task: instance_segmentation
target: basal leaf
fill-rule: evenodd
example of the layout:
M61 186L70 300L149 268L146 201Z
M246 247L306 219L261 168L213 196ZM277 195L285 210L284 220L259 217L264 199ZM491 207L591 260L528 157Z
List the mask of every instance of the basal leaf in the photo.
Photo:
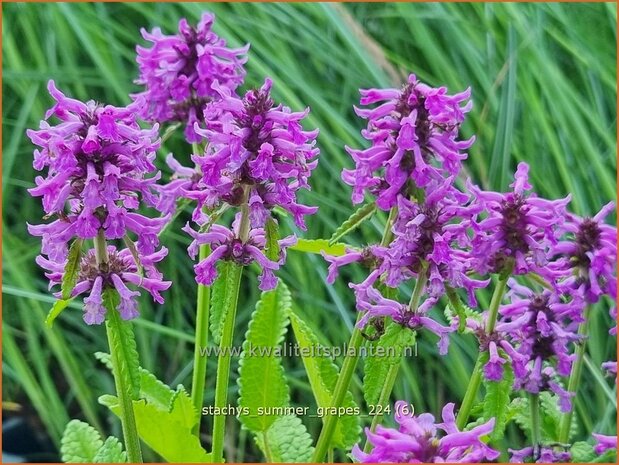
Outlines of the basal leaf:
M66 463L92 463L103 443L99 433L92 427L86 423L78 420L72 420L67 425L61 439L61 453L62 461Z
M77 238L72 243L69 250L61 285L61 292L62 300L69 300L74 287L75 287L80 268L80 263L83 239Z
M108 437L96 454L93 460L94 463L127 463L127 457L122 444L116 437Z
M268 259L274 261L278 261L280 253L279 241L279 226L276 220L270 217L267 220L265 228L265 238L266 242L265 247L265 254Z
M281 356L275 351L280 348L288 323L288 315L291 305L291 298L289 290L281 280L275 290L263 292L250 321L243 345L243 350L239 364L239 406L250 410L248 415L243 415L239 417L244 426L254 433L266 432L279 416L259 414L259 408L280 407L288 406L289 400L289 391L281 361Z
M66 299L60 299L55 302L52 308L49 312L45 320L46 327L52 328L55 320L62 312L66 309L73 299L64 300Z
M338 375L338 368L329 358L319 355L316 348L320 345L317 337L311 329L299 316L291 312L290 317L295 336L299 345L302 358L316 402L319 407L327 408L331 407L333 393ZM335 431L331 440L331 446L348 448L358 442L360 431L359 417L354 415L345 415L339 417ZM356 404L351 393L347 391L342 407L356 408Z
M483 405L483 416L486 421L491 418L495 418L495 424L494 429L490 437L490 441L498 441L503 437L505 430L510 403L510 397L512 390L514 379L513 370L510 363L508 362L503 365L503 378L499 381L489 381L484 378L484 384L486 389L486 393ZM500 349L499 352L504 358L507 358Z
M414 332L390 321L384 333L377 341L373 341L368 349L368 354L375 354L372 356L368 355L364 360L364 376L363 385L364 395L367 405L377 405L388 372L393 365L400 365L405 348L413 345L415 341L415 336Z
M336 243L341 238L345 236L360 226L365 221L372 217L376 211L376 204L373 202L359 208L341 225L336 230L329 240L329 245Z
M274 463L305 463L310 462L314 449L312 445L312 439L302 422L298 417L291 415L287 415L279 418L275 421L265 433L256 436L256 442L267 458Z
M126 385L130 387L130 397L135 400L139 398L140 384L139 361L134 334L131 322L121 321L117 309L119 296L116 290L108 289L103 292L103 300L107 310L107 318L106 323L109 343L113 357L114 376L123 376Z
M336 256L340 256L345 254L346 245L341 243L330 244L328 240L322 239L308 240L299 238L298 243L288 249L300 252L319 254L323 252L329 255Z

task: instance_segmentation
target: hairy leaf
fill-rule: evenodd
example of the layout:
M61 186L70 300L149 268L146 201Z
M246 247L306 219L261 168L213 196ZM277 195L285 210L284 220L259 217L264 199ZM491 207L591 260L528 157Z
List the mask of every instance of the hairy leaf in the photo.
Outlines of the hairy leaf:
M103 443L99 433L92 427L86 423L78 420L72 420L67 425L64 431L61 441L61 453L62 461L66 463L92 463Z
M66 299L60 299L55 302L52 308L49 312L45 320L46 327L52 328L55 320L62 312L66 309L73 299L64 300Z
M237 270L234 269L237 265L229 261L221 261L217 266L218 270L218 275L211 289L210 328L215 344L219 345L221 338L223 323L227 310L226 298L230 288L234 285L234 279L236 276Z
M265 433L256 436L256 442L265 455L268 461L276 463L305 463L310 462L314 449L312 445L312 439L305 427L299 418L293 415L287 415L277 419Z
M593 445L583 441L581 441L573 444L570 449L570 453L572 458L572 462L577 463L590 463L595 459L597 454L595 454Z
M319 254L323 252L329 255L336 256L341 256L345 254L346 244L340 243L330 244L328 240L322 239L308 240L299 238L298 243L288 249L291 250L308 253Z
M119 296L116 290L108 289L103 292L103 300L107 310L107 319L106 324L111 353L115 354L113 358L114 376L122 376L125 381L125 385L129 386L130 390L129 394L133 400L138 399L140 388L139 359L137 351L135 338L131 322L121 321L120 316L116 309L119 300Z
M392 366L400 364L404 353L404 349L413 345L415 341L415 333L409 329L395 323L389 322L384 334L378 340L371 343L371 352L373 356L368 355L365 359L363 387L365 400L367 405L377 405L379 400L380 394L386 379L388 372Z
M288 406L289 400L289 391L281 361L281 356L274 351L282 342L288 323L288 315L291 305L291 298L289 290L281 280L275 290L263 292L250 321L243 345L243 350L239 364L239 406L250 410L248 415L240 416L240 420L246 428L255 433L267 431L278 417L274 415L258 415L258 408L283 407Z
M291 311L290 318L295 336L300 347L303 361L317 405L326 408L331 407L333 393L338 376L338 368L330 359L317 354L316 348L320 345L317 337L305 321ZM331 446L348 448L358 442L360 431L359 416L345 415L339 417L335 431L331 440ZM355 408L356 404L349 390L344 397L343 407Z
M77 278L79 273L83 239L77 238L72 243L69 250L61 285L61 296L62 300L70 300L72 292L77 282Z
M365 221L371 218L375 213L377 208L374 201L359 208L343 223L336 230L329 240L329 245L332 245L340 239L356 229Z
M499 441L504 435L510 404L510 396L513 388L514 376L511 364L508 362L503 365L503 377L499 382L484 380L484 384L486 389L486 393L483 405L483 416L486 421L491 418L495 418L495 424L494 429L490 437L490 441ZM506 358L500 349L499 353Z
M270 217L267 220L265 228L265 238L266 242L265 247L265 254L268 259L277 262L279 259L280 252L279 241L279 226L277 221Z
M127 463L127 456L122 444L116 437L108 437L96 454L93 460L94 463Z

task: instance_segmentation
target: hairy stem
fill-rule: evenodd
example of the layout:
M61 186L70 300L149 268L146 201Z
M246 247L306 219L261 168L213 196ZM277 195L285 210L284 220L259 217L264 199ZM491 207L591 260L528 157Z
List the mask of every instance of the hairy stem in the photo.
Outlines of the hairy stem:
M125 337L121 326L130 324L123 321L115 308L108 308L107 314L106 327L117 397L119 401L121 423L128 463L142 463L142 457L138 432L134 414L131 384L129 370L126 366L127 362L121 351L115 350L124 343L118 344ZM100 228L94 242L96 262L100 270L104 271L107 267L109 260L104 230Z
M482 373L483 369L481 360L482 352L480 351L461 406L458 413L456 423L459 429L463 429L466 425L472 408L477 396L482 379ZM500 276L493 293L488 313L488 318L486 322L486 334L491 334L494 330L498 316L498 310L502 299L505 293L508 280L511 274L514 265L511 262Z
M578 343L576 351L576 359L573 364L569 379L567 388L568 392L573 392L576 396L579 387L583 369L589 328L590 312L590 306L586 306L584 313L585 321L580 325L578 334L584 339ZM563 415L561 419L559 431L559 441L563 443L569 443L571 426L574 409L573 405L571 410Z
M206 348L208 344L209 319L210 301L210 287L198 284L197 297L197 308L196 327L194 349L194 359L191 396L192 402L197 412L201 413L203 405L205 384L206 380L207 357L202 348ZM199 250L199 261L206 259L210 253L210 246L207 244L202 244ZM198 421L193 430L194 434L199 437L202 415L198 415Z

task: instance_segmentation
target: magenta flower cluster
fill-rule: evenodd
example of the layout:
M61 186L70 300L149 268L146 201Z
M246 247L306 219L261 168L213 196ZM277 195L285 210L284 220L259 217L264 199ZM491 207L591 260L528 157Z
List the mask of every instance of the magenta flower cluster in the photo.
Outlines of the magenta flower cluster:
M395 420L398 424L398 429L388 428L378 425L375 433L366 430L367 437L373 448L371 452L366 454L356 445L351 454L360 463L470 463L494 460L500 455L498 451L494 450L485 443L483 438L492 432L494 425L494 418L467 431L460 431L456 425L455 420L453 403L446 404L442 412L442 422L436 423L434 416L426 413L417 416L404 414L403 402L399 402L394 406L396 413Z
M170 287L153 265L167 254L166 248L155 251L159 244L158 233L168 220L167 216L151 219L135 211L143 204L154 208L158 202L155 185L160 175L153 162L159 143L157 125L150 129L141 129L136 120L137 103L126 107L103 106L92 101L86 103L64 96L51 80L47 88L56 103L46 114L46 120L54 116L61 122L54 126L43 120L39 130L28 130L28 136L40 149L35 150L34 168L40 171L47 168L47 175L36 177L36 186L28 191L34 196L41 197L46 218L56 218L50 223L27 226L32 235L42 237L42 255L37 261L49 271L50 285L61 284L66 265L69 244L74 238L91 239L101 236L106 240L124 239L130 232L138 237L137 250L142 257L138 264L129 249L118 251L110 249L109 263L96 263L94 250L89 251L81 259L78 282L71 295L76 296L90 290L90 296L85 299L85 321L89 324L98 324L103 321L106 311L102 301L102 292L108 288L115 288L122 297L118 309L124 319L131 319L138 315L135 300L139 292L128 289L126 282L149 291L156 301L164 303L159 291ZM145 274L140 276L136 274L139 267Z
M203 106L220 97L214 86L221 86L233 91L243 83L246 72L244 66L249 45L237 49L227 47L226 41L213 32L214 14L204 13L196 27L191 26L184 18L179 23L178 34L167 36L157 27L150 33L142 29L142 37L153 45L149 48L138 46L136 54L141 76L135 82L146 87L144 91L136 95L142 102L140 113L142 117L150 121L162 123L171 121L182 122L185 126L185 134L188 142L200 142L203 138L194 131L194 123L203 121Z

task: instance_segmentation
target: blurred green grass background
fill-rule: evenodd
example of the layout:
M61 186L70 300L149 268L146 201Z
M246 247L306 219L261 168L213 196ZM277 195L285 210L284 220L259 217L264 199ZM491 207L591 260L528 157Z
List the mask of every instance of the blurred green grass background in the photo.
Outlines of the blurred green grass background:
M464 128L464 136L478 136L466 166L468 175L486 188L506 189L517 162L524 160L532 166L532 180L540 195L555 198L573 194L572 210L582 215L591 214L616 196L616 4L585 4L247 4L88 3L82 4L4 4L3 31L3 400L19 403L24 413L40 422L42 428L56 445L69 418L82 417L108 432L119 435L118 424L95 402L96 396L113 391L113 381L91 354L106 349L104 328L84 326L78 309L66 311L50 332L42 322L52 300L35 262L40 240L27 236L26 222L41 223L42 209L24 190L33 185L32 149L24 129L35 127L51 103L44 86L51 77L66 94L118 105L129 103L128 94L136 90L135 44L143 43L138 29L157 26L172 34L181 16L195 22L205 8L217 14L215 30L235 45L251 42L246 87L260 84L266 75L274 78L274 96L296 110L311 106L309 125L320 128L321 161L312 179L313 190L304 199L321 209L309 222L308 238L328 237L351 212L349 188L339 180L340 169L352 165L342 146L362 146L361 123L351 109L358 101L358 88L398 86L410 71L432 85L446 85L454 92L471 86L475 106ZM135 323L142 364L169 384L190 384L195 291L191 263L185 251L188 242L180 230L188 214L172 226L164 241L170 252L162 270L175 282L162 307L142 299L142 317ZM418 411L438 413L446 401L461 402L477 351L472 337L454 336L448 357L439 357L432 337L420 336L419 356L405 362L393 397L411 400ZM282 275L293 291L299 310L328 344L340 345L346 342L355 317L353 300L346 282L362 278L358 270L346 270L334 287L325 285L326 266L320 256L302 256L292 251ZM616 340L607 334L610 323L605 307L595 313L583 389L576 402L579 440L593 432L614 433L616 422L616 387L598 370L601 362L615 358ZM311 392L299 360L285 360L296 404L313 404ZM236 334L241 339L256 295L255 286L246 279ZM240 444L228 444L234 461L261 459L248 437L240 431ZM379 216L347 240L361 245L378 239L385 217ZM174 136L160 152L160 166L167 175L162 158L171 150L185 162L190 149ZM503 445L517 448L523 441L522 433L511 427ZM205 404L213 403L214 363L210 363ZM320 420L305 420L316 438ZM353 387L361 406L360 371ZM239 432L238 423L230 417L229 431Z

